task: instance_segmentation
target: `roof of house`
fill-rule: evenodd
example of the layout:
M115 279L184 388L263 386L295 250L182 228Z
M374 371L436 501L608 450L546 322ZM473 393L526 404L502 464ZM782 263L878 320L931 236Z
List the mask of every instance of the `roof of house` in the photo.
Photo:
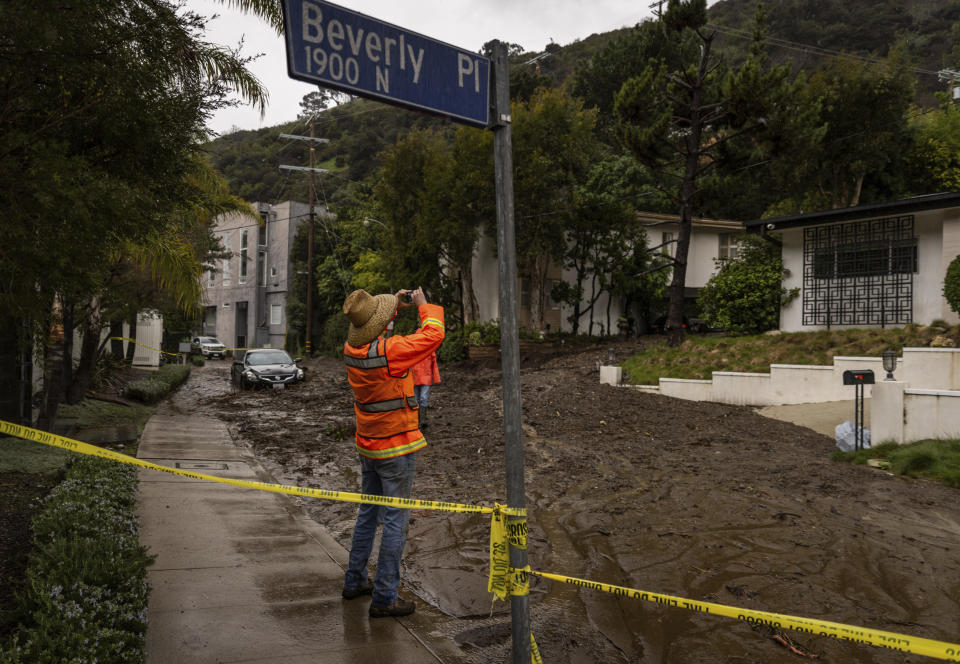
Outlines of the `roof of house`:
M743 223L738 221L701 218L693 217L691 221L692 226L696 228L713 228L733 232L743 232ZM638 212L637 217L643 227L650 227L668 224L678 224L680 220L680 216L676 215L646 212Z
M744 222L747 232L760 232L764 230L777 230L861 219L873 217L907 214L928 210L960 207L960 192L948 192L913 197L885 203L872 204L818 212L806 213L764 219L760 219Z

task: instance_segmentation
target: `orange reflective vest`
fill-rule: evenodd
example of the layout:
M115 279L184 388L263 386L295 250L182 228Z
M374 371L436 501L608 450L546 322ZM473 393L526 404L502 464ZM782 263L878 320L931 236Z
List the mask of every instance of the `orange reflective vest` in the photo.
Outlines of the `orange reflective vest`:
M356 421L356 443L359 454L374 459L386 459L414 452L426 446L426 442L418 427L417 401L414 396L413 379L409 369L434 351L444 338L443 308L437 305L424 304L419 309L421 329L414 334L387 338L380 337L361 347L344 344L344 357L349 381L353 390Z

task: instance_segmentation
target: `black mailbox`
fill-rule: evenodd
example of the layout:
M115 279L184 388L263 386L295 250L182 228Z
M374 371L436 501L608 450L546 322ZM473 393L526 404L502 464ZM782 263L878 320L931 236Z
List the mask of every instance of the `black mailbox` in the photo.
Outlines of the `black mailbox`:
M845 370L843 373L843 385L875 384L874 374L873 370Z

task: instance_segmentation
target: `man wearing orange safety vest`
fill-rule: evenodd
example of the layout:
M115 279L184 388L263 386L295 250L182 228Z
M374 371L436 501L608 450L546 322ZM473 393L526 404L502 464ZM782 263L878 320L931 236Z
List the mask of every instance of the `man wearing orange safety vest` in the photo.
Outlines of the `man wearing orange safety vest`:
M364 494L409 498L412 490L416 452L425 447L426 442L418 426L418 407L410 368L437 349L444 338L443 307L429 304L420 288L373 296L363 290L355 290L344 301L343 312L351 322L343 353L349 381L353 390L356 422L356 444L362 468L361 490ZM400 578L400 562L405 543L409 510L361 503L357 516L342 595L346 600L372 594L369 617L403 616L415 612L415 602L400 599L397 592ZM415 334L385 338L381 334L400 308L417 306L421 328ZM367 568L378 524L382 520L383 530L374 583L370 583ZM402 304L402 298L408 295L412 304Z

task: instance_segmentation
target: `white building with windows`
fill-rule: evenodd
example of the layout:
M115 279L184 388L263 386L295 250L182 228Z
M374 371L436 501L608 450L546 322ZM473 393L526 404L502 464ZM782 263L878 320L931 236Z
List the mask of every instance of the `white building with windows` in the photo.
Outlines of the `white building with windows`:
M838 328L902 326L911 323L926 325L937 319L956 324L960 319L943 297L943 282L948 265L960 252L960 191L914 197L885 203L750 221L745 224L749 232L778 234L781 238L784 265L791 273L782 283L786 289L800 289L800 297L781 308L780 329L786 332Z
M744 225L737 221L696 218L692 220L692 228L686 276L685 296L692 308L699 291L717 271L717 258L736 258L738 254L738 236L744 234ZM472 265L481 321L497 319L499 315L498 275L495 239L482 235ZM647 246L674 255L679 231L679 215L638 212L639 223L645 228ZM580 331L593 334L617 334L616 320L626 314L622 310L622 303L615 298L609 302L609 294L602 293L594 306L594 330L589 330L590 314L585 312L580 317ZM572 314L572 308L557 303L547 296L544 314L545 331L559 331L570 332L572 328L569 318ZM519 326L531 329L531 298L537 295L531 291L530 280L520 276L518 280ZM545 289L548 294L555 282L563 280L573 284L576 274L557 265L551 265ZM594 294L590 290L590 284L586 284L585 302L592 301Z
M221 261L216 270L207 273L204 284L205 308L202 325L198 334L218 337L228 348L283 347L287 332L286 307L287 292L293 280L290 252L299 226L309 223L309 206L304 203L288 201L276 205L252 203L262 222L237 214L221 215L213 231L221 240L223 246L231 255ZM314 211L317 217L330 215L324 208L318 207Z

